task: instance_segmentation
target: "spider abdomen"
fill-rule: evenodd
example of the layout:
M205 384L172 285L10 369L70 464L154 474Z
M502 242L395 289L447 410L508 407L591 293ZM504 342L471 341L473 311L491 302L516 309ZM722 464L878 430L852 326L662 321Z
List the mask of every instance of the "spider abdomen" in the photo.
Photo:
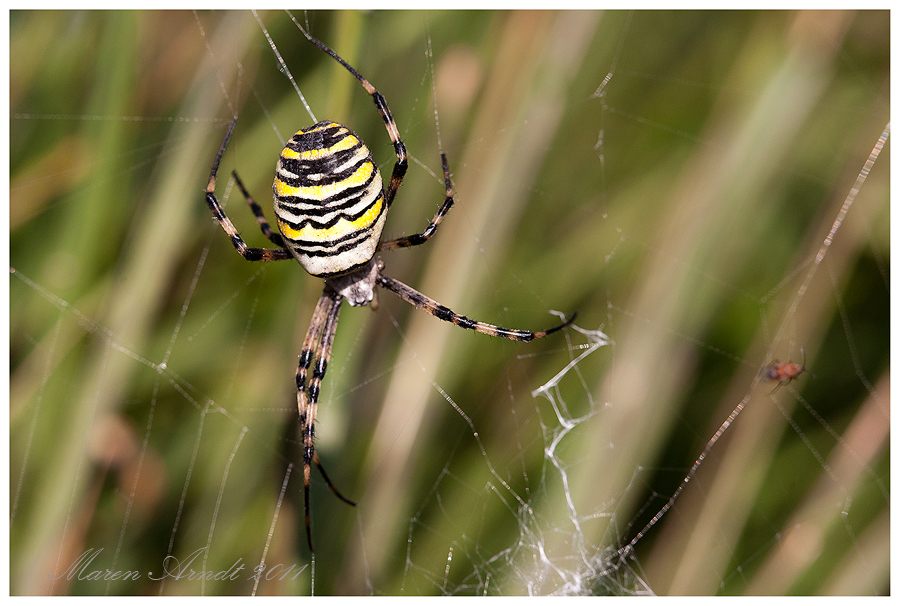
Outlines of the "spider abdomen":
M359 137L342 125L332 122L321 122L296 133L286 144L278 159L274 184L274 210L286 247L310 274L321 277L335 276L351 272L371 260L377 250L387 211L384 195L382 178L369 150Z

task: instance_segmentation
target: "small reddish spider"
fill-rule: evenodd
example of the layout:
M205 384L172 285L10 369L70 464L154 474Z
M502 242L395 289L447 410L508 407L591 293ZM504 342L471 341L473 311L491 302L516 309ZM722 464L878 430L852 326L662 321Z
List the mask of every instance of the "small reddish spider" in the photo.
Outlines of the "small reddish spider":
M763 372L765 378L771 381L776 381L781 385L785 385L798 378L800 374L807 371L804 365L792 362L788 362L782 363L775 359L772 364L765 368Z

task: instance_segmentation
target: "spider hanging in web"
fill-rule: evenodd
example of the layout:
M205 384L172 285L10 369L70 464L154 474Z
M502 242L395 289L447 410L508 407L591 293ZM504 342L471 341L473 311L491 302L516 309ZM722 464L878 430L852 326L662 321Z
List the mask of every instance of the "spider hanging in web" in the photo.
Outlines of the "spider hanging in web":
M421 245L432 237L455 201L446 154L440 152L446 193L444 202L422 233L386 241L380 239L386 216L407 171L407 152L385 98L342 57L297 25L305 37L338 62L355 77L371 97L382 118L397 158L387 188L366 144L345 126L327 120L300 130L288 140L277 161L274 183L274 209L279 234L273 231L260 208L234 171L234 178L264 234L277 248L249 248L219 203L215 194L217 170L236 123L234 118L216 156L206 190L205 200L215 219L230 238L235 250L247 261L270 261L296 259L310 275L325 279L324 290L316 306L300 354L296 380L302 446L305 520L309 550L313 552L309 499L311 465L316 465L328 486L338 498L352 506L356 503L341 494L329 479L316 452L314 443L315 423L320 386L327 369L342 303L346 300L351 306L366 306L374 301L376 286L387 289L419 309L458 326L495 337L528 342L561 330L574 320L575 313L561 325L535 332L501 327L462 316L399 281L382 274L383 262L375 257L376 252Z
M789 361L783 363L776 359L769 365L763 369L762 376L766 379L773 382L777 382L775 389L788 384L799 377L803 373L808 371L805 366L805 348L803 354L804 363L798 363Z
M776 381L781 385L785 385L798 378L800 374L808 370L801 364L790 362L786 362L782 363L776 360L765 369L765 377L771 381Z

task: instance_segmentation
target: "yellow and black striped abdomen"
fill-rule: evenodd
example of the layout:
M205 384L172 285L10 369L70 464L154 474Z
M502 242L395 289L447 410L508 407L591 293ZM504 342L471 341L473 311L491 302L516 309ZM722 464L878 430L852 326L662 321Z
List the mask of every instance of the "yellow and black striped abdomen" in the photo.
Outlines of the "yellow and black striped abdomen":
M274 210L286 247L311 275L327 277L346 273L368 262L376 251L384 224L387 208L385 203L382 178L365 144L345 126L331 122L321 122L296 133L286 144L278 160L274 185Z

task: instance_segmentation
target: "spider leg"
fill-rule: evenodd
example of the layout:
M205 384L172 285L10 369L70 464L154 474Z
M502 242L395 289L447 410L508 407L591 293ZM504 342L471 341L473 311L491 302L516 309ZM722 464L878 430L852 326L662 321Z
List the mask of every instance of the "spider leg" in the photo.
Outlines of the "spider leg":
M249 193L239 177L236 171L231 172L250 209L256 218L263 234L267 238L278 247L285 248L284 242L280 234L272 230L261 208Z
M297 394L303 457L304 500L306 531L310 552L314 552L311 531L310 499L309 494L310 487L311 465L315 464L321 473L326 483L338 498L351 505L357 504L345 497L338 491L328 477L314 448L315 422L320 385L327 369L337 325L338 318L343 297L326 287L317 304L304 341L296 376ZM307 385L307 375L311 363L313 367L312 376Z
M232 122L221 145L212 168L205 196L206 202L213 214L214 218L230 238L235 249L245 259L249 261L271 261L292 259L293 257L287 249L281 248L277 249L257 248L248 247L216 198L215 193L216 178L220 162L234 129L236 122L236 117Z
M415 307L432 315L439 319L450 322L462 328L469 329L491 336L526 342L541 338L560 330L573 322L577 314L574 314L561 325L541 331L534 332L522 330L505 328L482 322L473 320L458 314L405 284L395 279L379 274L376 279L377 284L393 292Z
M338 498L344 502L352 506L356 506L357 503L341 494L334 485L329 478L319 458L317 453L313 452L313 462L317 467L326 483L335 495Z
M372 84L367 81L359 72L350 65L333 50L320 41L312 37L291 15L292 19L306 38L337 61L354 76L372 97L374 103L382 118L398 159L394 166L391 178L385 193L385 203L389 209L396 194L399 189L408 167L407 153L405 145L400 138L399 132L385 99Z
M430 239L435 233L443 218L454 204L454 198L446 155L442 151L441 155L446 193L445 201L425 230L421 233L380 243L379 250L389 250L404 247L416 246L424 243Z

